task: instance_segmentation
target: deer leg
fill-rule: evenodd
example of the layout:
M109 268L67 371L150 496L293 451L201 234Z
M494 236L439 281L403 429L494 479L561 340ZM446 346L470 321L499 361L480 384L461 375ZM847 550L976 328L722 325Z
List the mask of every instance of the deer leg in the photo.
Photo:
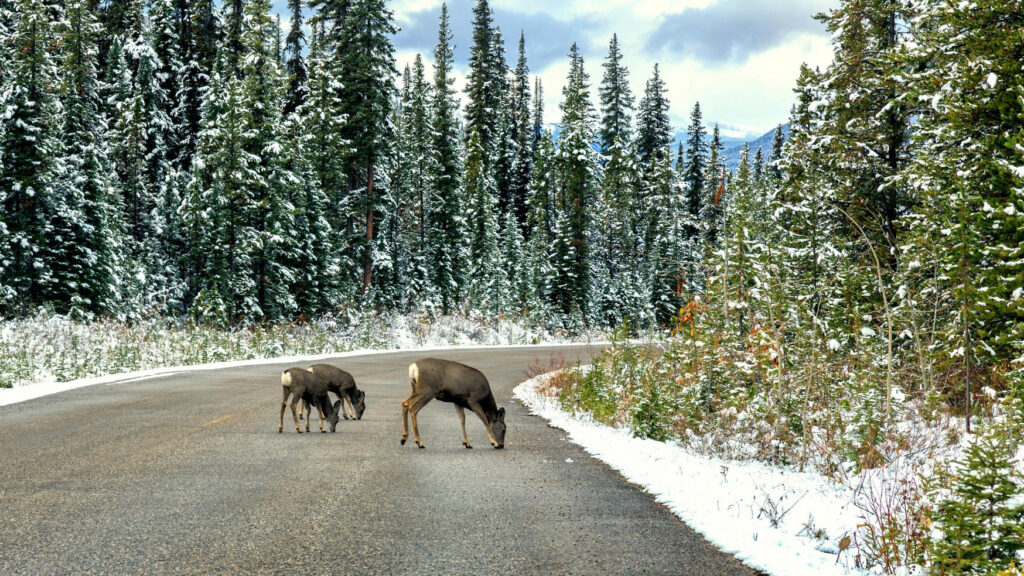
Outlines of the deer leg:
M409 406L409 402L412 398L410 398L402 402L402 434L400 444L403 445L405 444L408 438L408 422Z
M356 419L353 401L350 393L346 392L344 397L347 401L348 411L351 416L352 421ZM348 418L343 409L342 414L347 420ZM345 403L343 401L343 408Z
M319 416L319 424L321 433L326 433L324 426L324 420L325 418L322 406L320 402L317 402L317 409ZM312 412L311 410L309 416L312 417ZM307 418L307 425L308 427L309 418Z
M419 396L409 407L409 411L411 416L414 439L418 447L421 449L425 448L421 441L418 430L417 417L418 411L432 399L432 396Z
M480 419L483 422L491 443L493 447L498 447L498 444L492 433L491 428L485 413L481 406L473 401L469 401L468 404L470 408Z
M296 412L296 407L297 401L293 399L290 405L292 415L295 427L297 433L301 433L301 431L298 420Z
M298 404L299 409L298 412L298 417L301 421L303 418L303 412L305 408L305 404L304 402L300 400Z
M284 390L284 396L282 400L279 419L279 433L283 433L283 419L288 397L290 395L290 391L287 387Z
M460 421L462 436L462 441L465 448L470 449L472 448L468 440L465 427L465 415L463 407L457 404L455 406Z

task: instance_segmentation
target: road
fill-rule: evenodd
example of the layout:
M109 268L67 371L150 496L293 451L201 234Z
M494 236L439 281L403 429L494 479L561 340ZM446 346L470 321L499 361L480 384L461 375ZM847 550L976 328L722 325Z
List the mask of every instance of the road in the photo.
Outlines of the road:
M284 434L277 433L282 364L177 374L154 379L84 388L0 408L0 574L316 574L451 575L603 574L746 575L755 573L713 547L661 506L512 399L512 388L526 378L526 367L560 356L569 364L590 359L596 348L469 349L431 354L477 366L489 378L499 405L507 407L506 449L491 449L481 422L467 412L467 431L474 450L462 448L455 408L436 400L422 410L419 420L425 450L399 445L401 429L400 402L408 396L407 365L424 353L406 352L345 358L334 362L352 373L367 396L367 409L362 421L340 421L336 433L314 434L295 434L286 413Z

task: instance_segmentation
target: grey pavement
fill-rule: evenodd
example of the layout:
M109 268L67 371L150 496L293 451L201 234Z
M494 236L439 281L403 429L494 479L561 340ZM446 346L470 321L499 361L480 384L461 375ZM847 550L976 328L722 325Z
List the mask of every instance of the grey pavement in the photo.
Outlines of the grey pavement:
M296 434L286 412L284 434L276 432L281 394L279 375L285 364L177 374L149 380L84 388L0 408L0 575L101 574L334 574L453 575L602 574L747 575L756 573L709 544L651 498L511 398L512 388L525 379L530 364L547 365L553 355L571 364L589 359L598 348L472 349L429 354L478 367L489 378L499 406L506 406L508 429L505 450L491 449L481 422L467 413L467 431L474 450L463 448L453 405L434 401L420 412L419 427L426 450L401 445L401 401L408 396L407 365L425 353L405 352L339 359L333 363L351 372L366 394L367 409L362 421L340 420L336 433L320 434L314 415L313 434Z

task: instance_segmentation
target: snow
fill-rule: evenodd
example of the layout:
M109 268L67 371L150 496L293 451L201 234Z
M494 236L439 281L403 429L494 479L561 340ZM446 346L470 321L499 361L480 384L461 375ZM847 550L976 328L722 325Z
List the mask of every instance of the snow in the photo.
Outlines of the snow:
M869 573L853 567L853 549L840 551L843 536L853 535L861 521L853 491L815 473L804 473L755 462L732 461L696 455L676 445L632 437L629 431L611 428L562 411L556 399L539 393L538 387L547 376L541 376L518 385L513 394L535 414L549 420L552 426L568 431L570 439L596 458L616 469L629 481L641 486L682 520L724 551L732 554L750 566L778 576L833 576ZM825 536L816 540L814 533Z
M0 388L0 406L10 405L88 386L124 384L171 376L183 373L275 364L304 364L336 358L385 354L398 351L440 352L457 349L523 349L541 346L550 347L577 346L582 343L568 343L561 342L524 345L472 345L417 347L383 350L374 350L364 349L347 352L259 359L212 363L199 365L150 369L126 373L79 379L67 382L45 381L7 388Z

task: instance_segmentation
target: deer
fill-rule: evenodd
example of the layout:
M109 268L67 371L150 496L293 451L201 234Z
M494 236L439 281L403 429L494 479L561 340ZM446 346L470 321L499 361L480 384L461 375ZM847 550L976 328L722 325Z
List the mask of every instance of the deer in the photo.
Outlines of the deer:
M296 432L301 433L296 411L296 405L301 399L309 406L316 406L320 417L320 433L325 433L324 424L325 412L329 423L331 432L335 432L340 413L342 409L341 400L336 401L332 406L328 393L327 386L310 370L303 368L289 368L282 373L281 380L283 391L283 397L280 410L279 427L279 433L282 433L285 408L291 396L291 401L290 405ZM309 423L312 413L312 408L306 420L305 432L310 433Z
M454 404L461 424L462 442L465 448L472 449L466 434L464 408L470 408L484 424L493 448L503 449L506 429L504 408L498 408L486 377L479 370L457 362L426 357L409 365L409 379L413 394L402 403L403 426L401 446L408 440L408 418L411 413L414 441L420 449L425 448L420 438L417 423L417 414L426 404L435 399Z
M308 367L327 387L328 391L334 393L342 402L342 416L347 420L351 414L352 420L360 420L365 410L365 392L358 389L351 374L330 364L316 364ZM347 400L348 415L344 409Z

